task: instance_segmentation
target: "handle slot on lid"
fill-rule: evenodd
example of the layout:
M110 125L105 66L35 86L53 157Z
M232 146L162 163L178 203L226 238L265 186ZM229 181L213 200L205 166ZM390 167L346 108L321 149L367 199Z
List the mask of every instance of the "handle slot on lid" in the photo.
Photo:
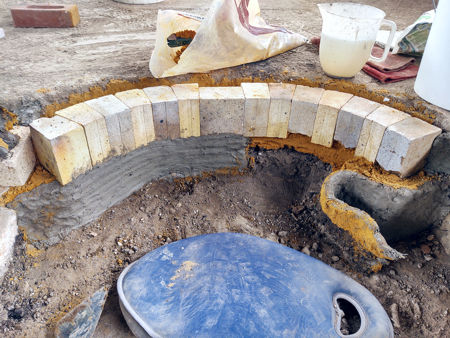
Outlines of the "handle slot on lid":
M333 305L336 313L335 324L335 330L340 337L353 338L362 337L363 334L366 328L367 321L366 316L361 306L357 303L355 299L343 293L338 293L333 296Z

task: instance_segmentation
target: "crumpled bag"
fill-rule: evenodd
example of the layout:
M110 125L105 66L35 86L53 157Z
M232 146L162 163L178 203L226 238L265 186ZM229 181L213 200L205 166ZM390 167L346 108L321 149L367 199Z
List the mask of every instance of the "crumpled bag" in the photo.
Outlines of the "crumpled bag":
M257 0L214 0L208 13L205 18L173 10L158 11L156 42L149 64L151 73L157 78L166 77L189 73L200 73L266 59L301 45L307 40L304 36L291 32L284 28L268 25L260 15L259 4ZM182 47L169 48L167 39L174 33L192 29L197 33L181 55L177 57ZM174 61L179 58L178 63Z

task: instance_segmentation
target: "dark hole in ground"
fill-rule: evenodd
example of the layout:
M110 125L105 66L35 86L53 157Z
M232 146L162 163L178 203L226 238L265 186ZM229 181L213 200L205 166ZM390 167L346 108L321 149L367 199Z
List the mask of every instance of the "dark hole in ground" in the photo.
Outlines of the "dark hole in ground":
M249 148L249 155L255 158L255 165L241 176L210 174L195 178L177 180L163 179L150 183L107 211L98 219L85 227L74 230L57 245L42 250L36 258L26 255L29 244L20 235L16 243L14 258L0 288L0 336L5 338L50 336L57 315L104 286L111 287L105 308L94 338L112 337L133 338L122 318L115 289L117 278L126 265L138 259L151 250L176 240L206 233L229 231L245 233L272 240L310 255L344 272L370 290L378 299L391 318L395 318L398 323L393 323L396 337L441 337L448 331L448 291L449 269L448 258L435 238L427 232L414 242L397 243L396 249L407 254L406 259L391 263L376 274L371 274L373 258L360 251L347 233L331 223L320 207L319 195L322 183L332 168L311 155L302 154L289 149L270 151ZM426 260L423 254L424 249L432 253Z
M416 189L401 188L397 189L372 181L358 174L347 172L342 172L336 191L335 196L351 206L367 212L377 223L381 233L390 246L401 240L408 240L418 238L417 234L425 230L439 219L440 219L444 205L448 205L448 200L443 193L443 188L438 184L433 184L428 182Z
M355 306L349 301L343 298L337 298L336 300L339 307L344 314L341 318L340 332L344 335L351 335L356 333L361 327L361 318L359 313Z

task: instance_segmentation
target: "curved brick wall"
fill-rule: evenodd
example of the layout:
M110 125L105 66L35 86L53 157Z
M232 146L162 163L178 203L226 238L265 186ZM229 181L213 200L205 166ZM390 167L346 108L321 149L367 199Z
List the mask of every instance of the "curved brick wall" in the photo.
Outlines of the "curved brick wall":
M441 133L440 129L398 110L350 94L299 85L276 83L242 83L240 87L200 87L196 84L182 84L129 90L87 101L56 112L55 118L38 118L30 126L35 151L40 161L59 181L41 186L28 193L21 194L8 206L17 209L19 224L27 229L32 238L52 244L72 228L84 225L149 181L176 172L181 176L188 176L204 171L233 166L243 167L246 163L245 149L249 137L287 138L288 133L297 133L311 137L311 142L326 147L332 147L334 141L340 142L344 147L355 150L355 155L377 163L386 170L396 172L402 177L411 175L421 168L435 138ZM0 172L7 170L9 182L23 183L32 171L34 162L28 137L22 137L18 146L13 151L10 159L0 162ZM346 211L338 208L323 208L332 219L344 215ZM370 251L379 257L387 257L376 253L377 248ZM353 236L357 241L364 244L357 236Z
M386 170L396 172L402 177L410 176L421 168L434 140L442 131L438 128L398 110L346 93L290 84L272 83L242 83L240 87L200 87L196 84L151 87L141 90L135 89L87 101L56 112L56 116L52 118L41 118L31 123L31 133L36 152L41 163L64 185L96 165L112 157L126 154L155 140L175 139L196 136L228 133L246 136L287 138L288 132L311 136L311 142L330 148L335 140L349 148L355 148L355 155L363 157L372 162L377 162Z

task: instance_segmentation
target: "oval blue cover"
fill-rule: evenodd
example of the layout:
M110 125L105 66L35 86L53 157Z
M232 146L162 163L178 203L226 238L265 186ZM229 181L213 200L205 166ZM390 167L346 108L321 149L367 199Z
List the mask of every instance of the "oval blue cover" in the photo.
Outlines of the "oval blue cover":
M332 297L340 293L348 296L358 304L364 321L358 333L344 337L393 337L392 325L382 306L369 291L349 277L316 259L274 242L248 235L232 233L217 233L189 238L163 246L147 254L123 271L118 281L119 297L125 309L141 326L152 337L337 337L342 336L337 328L338 312Z

